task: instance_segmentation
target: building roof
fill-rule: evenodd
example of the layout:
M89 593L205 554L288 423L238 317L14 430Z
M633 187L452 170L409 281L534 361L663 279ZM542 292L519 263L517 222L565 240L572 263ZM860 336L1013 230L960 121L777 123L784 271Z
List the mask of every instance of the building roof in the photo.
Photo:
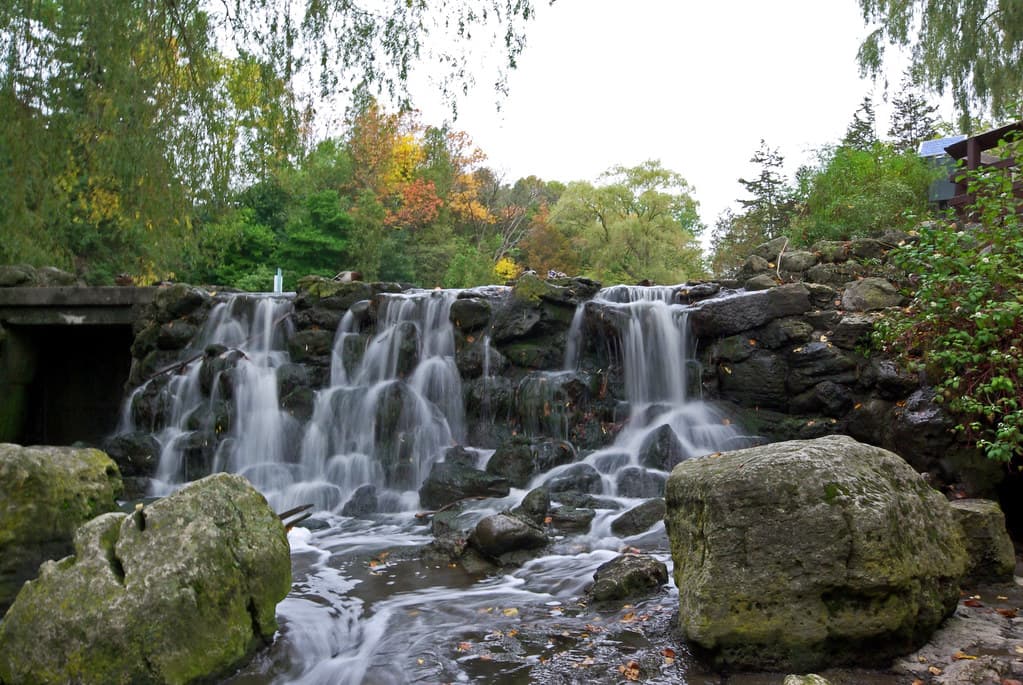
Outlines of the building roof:
M947 154L945 148L950 145L957 143L966 139L966 135L955 135L921 142L918 147L918 155L926 158L931 157L935 157Z
M1013 131L1023 133L1023 122L1017 122L973 136L947 146L946 150L953 158L960 159L966 156L967 152L967 140L976 139L979 143L980 149L985 150L994 147L1003 139L1007 137Z

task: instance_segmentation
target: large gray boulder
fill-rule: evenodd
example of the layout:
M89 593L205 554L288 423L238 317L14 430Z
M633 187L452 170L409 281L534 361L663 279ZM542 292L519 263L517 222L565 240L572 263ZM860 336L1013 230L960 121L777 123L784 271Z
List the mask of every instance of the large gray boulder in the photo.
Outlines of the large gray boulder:
M0 683L188 683L228 673L271 639L276 630L275 607L291 588L290 548L283 525L262 496L238 475L218 474L196 482L134 514L107 513L92 520L75 532L73 556L44 564L37 579L25 584L0 627Z
M71 552L74 531L91 518L117 508L116 498L121 494L122 485L117 466L106 454L97 449L60 447L24 447L13 444L0 444L0 616L5 611L23 583L36 576L40 564L46 560L64 557Z
M1014 547L1006 529L1004 515L999 504L993 500L973 499L951 501L954 514L962 529L969 557L969 562L967 574L970 582L1012 582L1016 563Z
M841 436L831 436L814 440L785 442L688 460L675 467L666 485L666 524L674 561L674 578L680 594L679 625L684 638L707 653L719 666L804 672L827 665L880 663L920 646L955 607L967 559L962 536L948 502L896 454Z

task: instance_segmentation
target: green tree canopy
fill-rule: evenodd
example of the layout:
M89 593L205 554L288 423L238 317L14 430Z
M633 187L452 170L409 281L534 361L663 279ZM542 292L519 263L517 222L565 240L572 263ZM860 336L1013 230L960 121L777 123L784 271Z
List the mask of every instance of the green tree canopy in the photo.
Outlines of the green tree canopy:
M569 183L552 211L551 220L580 249L583 272L588 276L609 282L622 282L648 280L664 283L675 283L703 275L705 270L696 236L702 229L691 187L680 174L663 168L659 161L648 161L636 167L617 166L601 175L602 186L579 182Z
M961 124L966 131L970 130L971 112L977 109L990 109L995 118L1018 116L1019 101L1023 91L1023 4L1016 0L859 0L866 22L879 25L860 46L858 58L863 73L879 74L884 62L886 45L893 45L910 48L913 75L924 85L941 94L950 91L961 116Z
M318 105L345 91L361 95L382 92L407 107L405 84L414 66L435 64L443 77L440 86L451 102L472 85L473 69L469 69L470 43L497 46L506 57L496 80L499 90L524 45L524 27L534 14L532 0L384 0L372 3L347 0L314 0L297 9L289 0L226 0L220 4L189 0L12 0L0 4L0 175L0 229L5 237L0 252L3 261L55 262L105 281L113 270L129 271L146 279L170 274L185 248L196 243L195 220L222 212L233 190L268 178L299 155Z

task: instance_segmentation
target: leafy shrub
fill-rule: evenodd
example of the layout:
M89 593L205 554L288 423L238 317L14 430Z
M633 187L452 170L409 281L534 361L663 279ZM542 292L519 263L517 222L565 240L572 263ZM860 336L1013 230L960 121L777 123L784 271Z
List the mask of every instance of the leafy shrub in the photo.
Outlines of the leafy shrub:
M1007 462L1023 456L1023 391L1020 384L1020 360L1023 347L1023 224L1018 213L1022 203L1013 195L1013 171L989 169L972 175L968 188L977 198L972 210L976 222L962 226L950 221L934 222L922 226L918 243L902 247L895 254L896 263L919 278L914 299L902 316L888 316L876 327L875 339L885 351L897 351L910 366L927 370L939 389L939 396L960 422L955 428L967 439L976 443L990 459Z

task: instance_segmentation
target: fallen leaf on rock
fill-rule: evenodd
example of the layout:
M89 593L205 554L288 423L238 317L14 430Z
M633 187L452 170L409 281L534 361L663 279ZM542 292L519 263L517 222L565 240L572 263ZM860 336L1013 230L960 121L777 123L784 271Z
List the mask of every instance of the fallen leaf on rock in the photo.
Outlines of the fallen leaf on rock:
M623 615L620 620L623 623L629 623L635 621L636 619L635 613L630 611Z
M640 668L638 662L631 660L625 664L618 667L619 672L628 680L633 681L638 681L640 676Z
M511 607L502 610L502 614L507 617L513 617L519 614L518 608Z
M1017 645L1014 649L1015 653L1019 654L1023 654L1023 645Z
M936 676L942 674L942 669L938 667L934 666L929 666L928 670L931 674Z
M1004 617L1012 619L1017 617L1017 613L1018 613L1016 609L996 609L996 612Z
M472 644L469 642L460 642L457 647L457 651L464 652L472 650Z
M912 681L912 685L925 685L924 681L917 679L916 679Z
M1010 679L1006 678L1001 681L1001 685L1023 685L1023 682L1017 679Z
M662 656L664 657L665 663L669 665L674 663L675 658L676 654L674 650L670 648L666 648L661 651Z
M974 655L969 655L961 651L957 651L957 652L951 656L955 660L976 660L978 657Z
M985 605L977 599L971 598L963 601L963 605L970 607L982 607Z
M1007 596L999 595L995 597L997 598L995 599L1002 600L1008 600L1008 598Z

